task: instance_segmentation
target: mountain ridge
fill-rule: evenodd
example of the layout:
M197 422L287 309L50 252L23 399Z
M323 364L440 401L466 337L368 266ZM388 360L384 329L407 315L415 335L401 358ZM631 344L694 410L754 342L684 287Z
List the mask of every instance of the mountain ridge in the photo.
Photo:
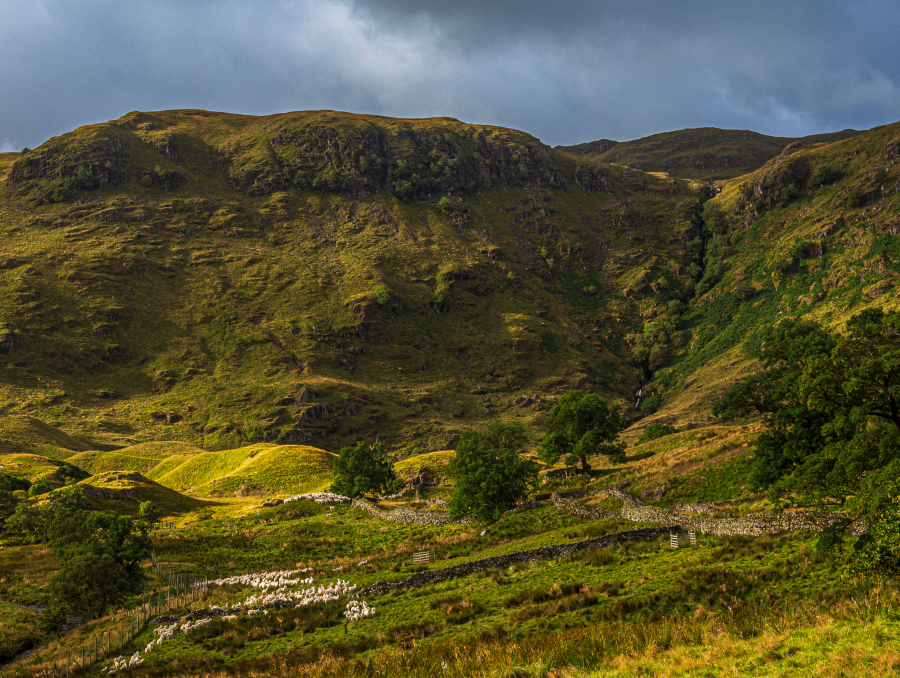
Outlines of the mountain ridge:
M311 444L333 450L347 442L380 434L400 457L452 447L460 434L496 418L522 422L536 435L554 398L571 387L594 391L624 407L637 428L661 418L689 426L706 425L717 392L751 367L738 346L757 320L776 321L784 296L798 297L825 272L803 257L776 275L766 249L788 250L799 240L827 237L870 244L892 231L898 164L890 152L897 124L826 144L788 145L748 174L708 184L559 152L518 131L439 118L410 121L325 111L258 117L199 111L129 113L118 120L80 128L27 153L0 157L0 221L5 243L0 251L0 415L29 415L119 447L149 440L183 440L213 451L251 443ZM866 271L877 289L847 309L891 302L892 267ZM824 237L808 225L840 213L843 224ZM832 270L850 279L856 259L841 255ZM706 203L723 206L715 224L703 209ZM788 310L816 315L818 300ZM873 226L863 222L874 210L884 217ZM833 164L837 173L820 182L821 170Z
M629 141L619 142L606 139L568 146L555 146L556 150L579 157L586 157L602 163L616 163L649 172L666 172L676 177L709 181L728 179L754 171L779 154L786 146L798 142L807 145L839 141L859 135L860 131L848 129L832 133L823 133L798 137L774 137L747 130L728 130L710 127L700 127L655 134Z

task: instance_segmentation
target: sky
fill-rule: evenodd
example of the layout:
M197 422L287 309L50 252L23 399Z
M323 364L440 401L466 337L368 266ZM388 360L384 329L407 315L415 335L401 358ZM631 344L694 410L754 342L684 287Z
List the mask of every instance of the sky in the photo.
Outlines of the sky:
M521 128L553 146L601 139L628 140L664 131L706 126L753 130L777 136L798 136L848 128L863 129L900 120L900 2L893 0L259 0L0 0L0 151L18 151L85 124L114 119L129 111L195 108L261 115L297 110L332 109L404 117L451 116L467 122Z

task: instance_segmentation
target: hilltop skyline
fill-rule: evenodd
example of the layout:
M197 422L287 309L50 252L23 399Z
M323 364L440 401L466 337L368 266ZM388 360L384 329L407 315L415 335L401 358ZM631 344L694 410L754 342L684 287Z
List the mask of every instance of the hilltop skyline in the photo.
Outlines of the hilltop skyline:
M102 0L72 6L55 0L27 6L0 0L6 20L0 29L0 139L0 150L13 151L35 146L74 127L109 119L130 111L199 108L260 115L295 110L333 109L402 117L448 116L476 124L492 124L525 130L551 145L580 143L602 138L627 140L678 129L709 126L752 130L775 136L798 136L847 128L865 129L892 121L900 105L900 50L891 34L900 21L900 8L885 1L774 4L728 5L699 0L673 7L666 3L569 2L562 6L539 0L524 3L406 2L399 0L311 0L277 3L225 1L122 6Z

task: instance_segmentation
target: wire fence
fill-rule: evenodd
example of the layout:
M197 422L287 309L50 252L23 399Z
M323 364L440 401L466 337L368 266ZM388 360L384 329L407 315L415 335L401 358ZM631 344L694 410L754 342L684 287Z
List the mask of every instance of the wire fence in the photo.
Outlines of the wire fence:
M0 678L33 676L37 678L56 678L81 675L97 662L109 660L121 655L122 650L156 618L174 610L179 610L205 596L209 588L209 579L176 573L170 568L160 563L154 550L151 559L158 582L166 588L142 595L140 605L122 614L112 616L113 625L99 633L94 633L90 639L60 650L61 641L53 648L39 648L24 652L10 664L0 667ZM3 643L10 642L4 638Z

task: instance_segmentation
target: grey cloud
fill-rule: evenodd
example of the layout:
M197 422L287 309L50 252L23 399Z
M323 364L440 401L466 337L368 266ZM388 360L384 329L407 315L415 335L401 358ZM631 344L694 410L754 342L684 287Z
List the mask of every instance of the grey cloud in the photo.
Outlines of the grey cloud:
M574 143L602 137L626 139L666 130L707 125L756 129L770 134L795 135L849 127L867 127L894 120L900 107L900 47L893 34L900 23L900 6L886 0L761 2L578 0L550 2L543 0L281 0L159 0L132 4L102 0L22 2L0 0L0 137L5 147L31 146L78 125L113 118L128 111L191 107L259 114L311 108L331 108L409 117L440 115L525 129L549 143Z

